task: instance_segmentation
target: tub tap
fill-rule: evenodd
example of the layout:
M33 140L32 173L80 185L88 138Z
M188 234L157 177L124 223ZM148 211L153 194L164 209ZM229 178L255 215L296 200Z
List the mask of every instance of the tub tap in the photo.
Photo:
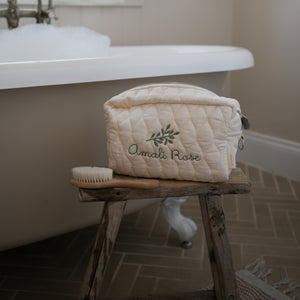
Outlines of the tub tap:
M52 0L48 0L48 7L45 11L42 7L42 0L38 0L37 9L38 10L20 10L16 0L7 0L8 4L8 5L7 9L1 9L0 12L0 17L3 17L7 19L8 28L11 29L18 27L19 23L19 19L22 17L29 17L34 18L36 19L36 23L43 23L45 22L49 24L50 24L52 18L56 19L55 12L52 5Z

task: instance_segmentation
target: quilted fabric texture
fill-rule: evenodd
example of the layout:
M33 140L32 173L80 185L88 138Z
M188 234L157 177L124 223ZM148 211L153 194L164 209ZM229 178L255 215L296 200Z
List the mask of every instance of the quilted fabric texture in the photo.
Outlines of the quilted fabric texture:
M231 169L235 167L235 157L241 132L240 106L236 100L218 96L210 91L196 86L181 84L154 84L139 87L126 91L112 98L104 104L106 126L109 167L119 174L141 177L214 182L224 181L228 179Z

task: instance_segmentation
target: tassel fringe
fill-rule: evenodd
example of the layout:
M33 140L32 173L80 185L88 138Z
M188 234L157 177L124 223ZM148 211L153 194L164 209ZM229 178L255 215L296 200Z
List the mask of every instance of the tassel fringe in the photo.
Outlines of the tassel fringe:
M270 268L266 270L265 262L262 258L258 258L252 263L246 266L245 269L250 272L258 278L266 282L267 284L267 277L272 274L272 269ZM272 287L278 290L283 293L283 294L288 295L295 292L300 289L300 285L295 283L294 281L291 281L287 278L283 278L277 282L272 284ZM300 300L300 292L294 295L293 295L291 299L294 300Z

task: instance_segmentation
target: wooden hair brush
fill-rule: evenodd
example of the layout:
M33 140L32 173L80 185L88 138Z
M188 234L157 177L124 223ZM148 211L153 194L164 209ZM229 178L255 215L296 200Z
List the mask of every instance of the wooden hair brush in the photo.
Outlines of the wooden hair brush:
M113 170L109 168L97 167L76 167L72 169L72 175L71 184L80 188L97 188L120 187L129 187L146 189L158 187L159 185L159 181L154 179L139 178L127 176L113 175Z

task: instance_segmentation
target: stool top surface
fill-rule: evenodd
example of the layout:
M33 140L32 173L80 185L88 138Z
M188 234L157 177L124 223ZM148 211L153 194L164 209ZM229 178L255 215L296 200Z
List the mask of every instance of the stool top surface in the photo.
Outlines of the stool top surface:
M172 180L157 180L159 183L157 187L151 188L118 187L96 188L79 188L80 201L86 202L95 201L116 201L151 198L157 198L176 197L198 195L203 194L210 195L233 194L240 194L249 193L251 184L248 179L240 168L234 168L232 171L228 180L224 182L219 182L215 183L207 182L182 181ZM128 176L124 176L124 178L128 178Z

